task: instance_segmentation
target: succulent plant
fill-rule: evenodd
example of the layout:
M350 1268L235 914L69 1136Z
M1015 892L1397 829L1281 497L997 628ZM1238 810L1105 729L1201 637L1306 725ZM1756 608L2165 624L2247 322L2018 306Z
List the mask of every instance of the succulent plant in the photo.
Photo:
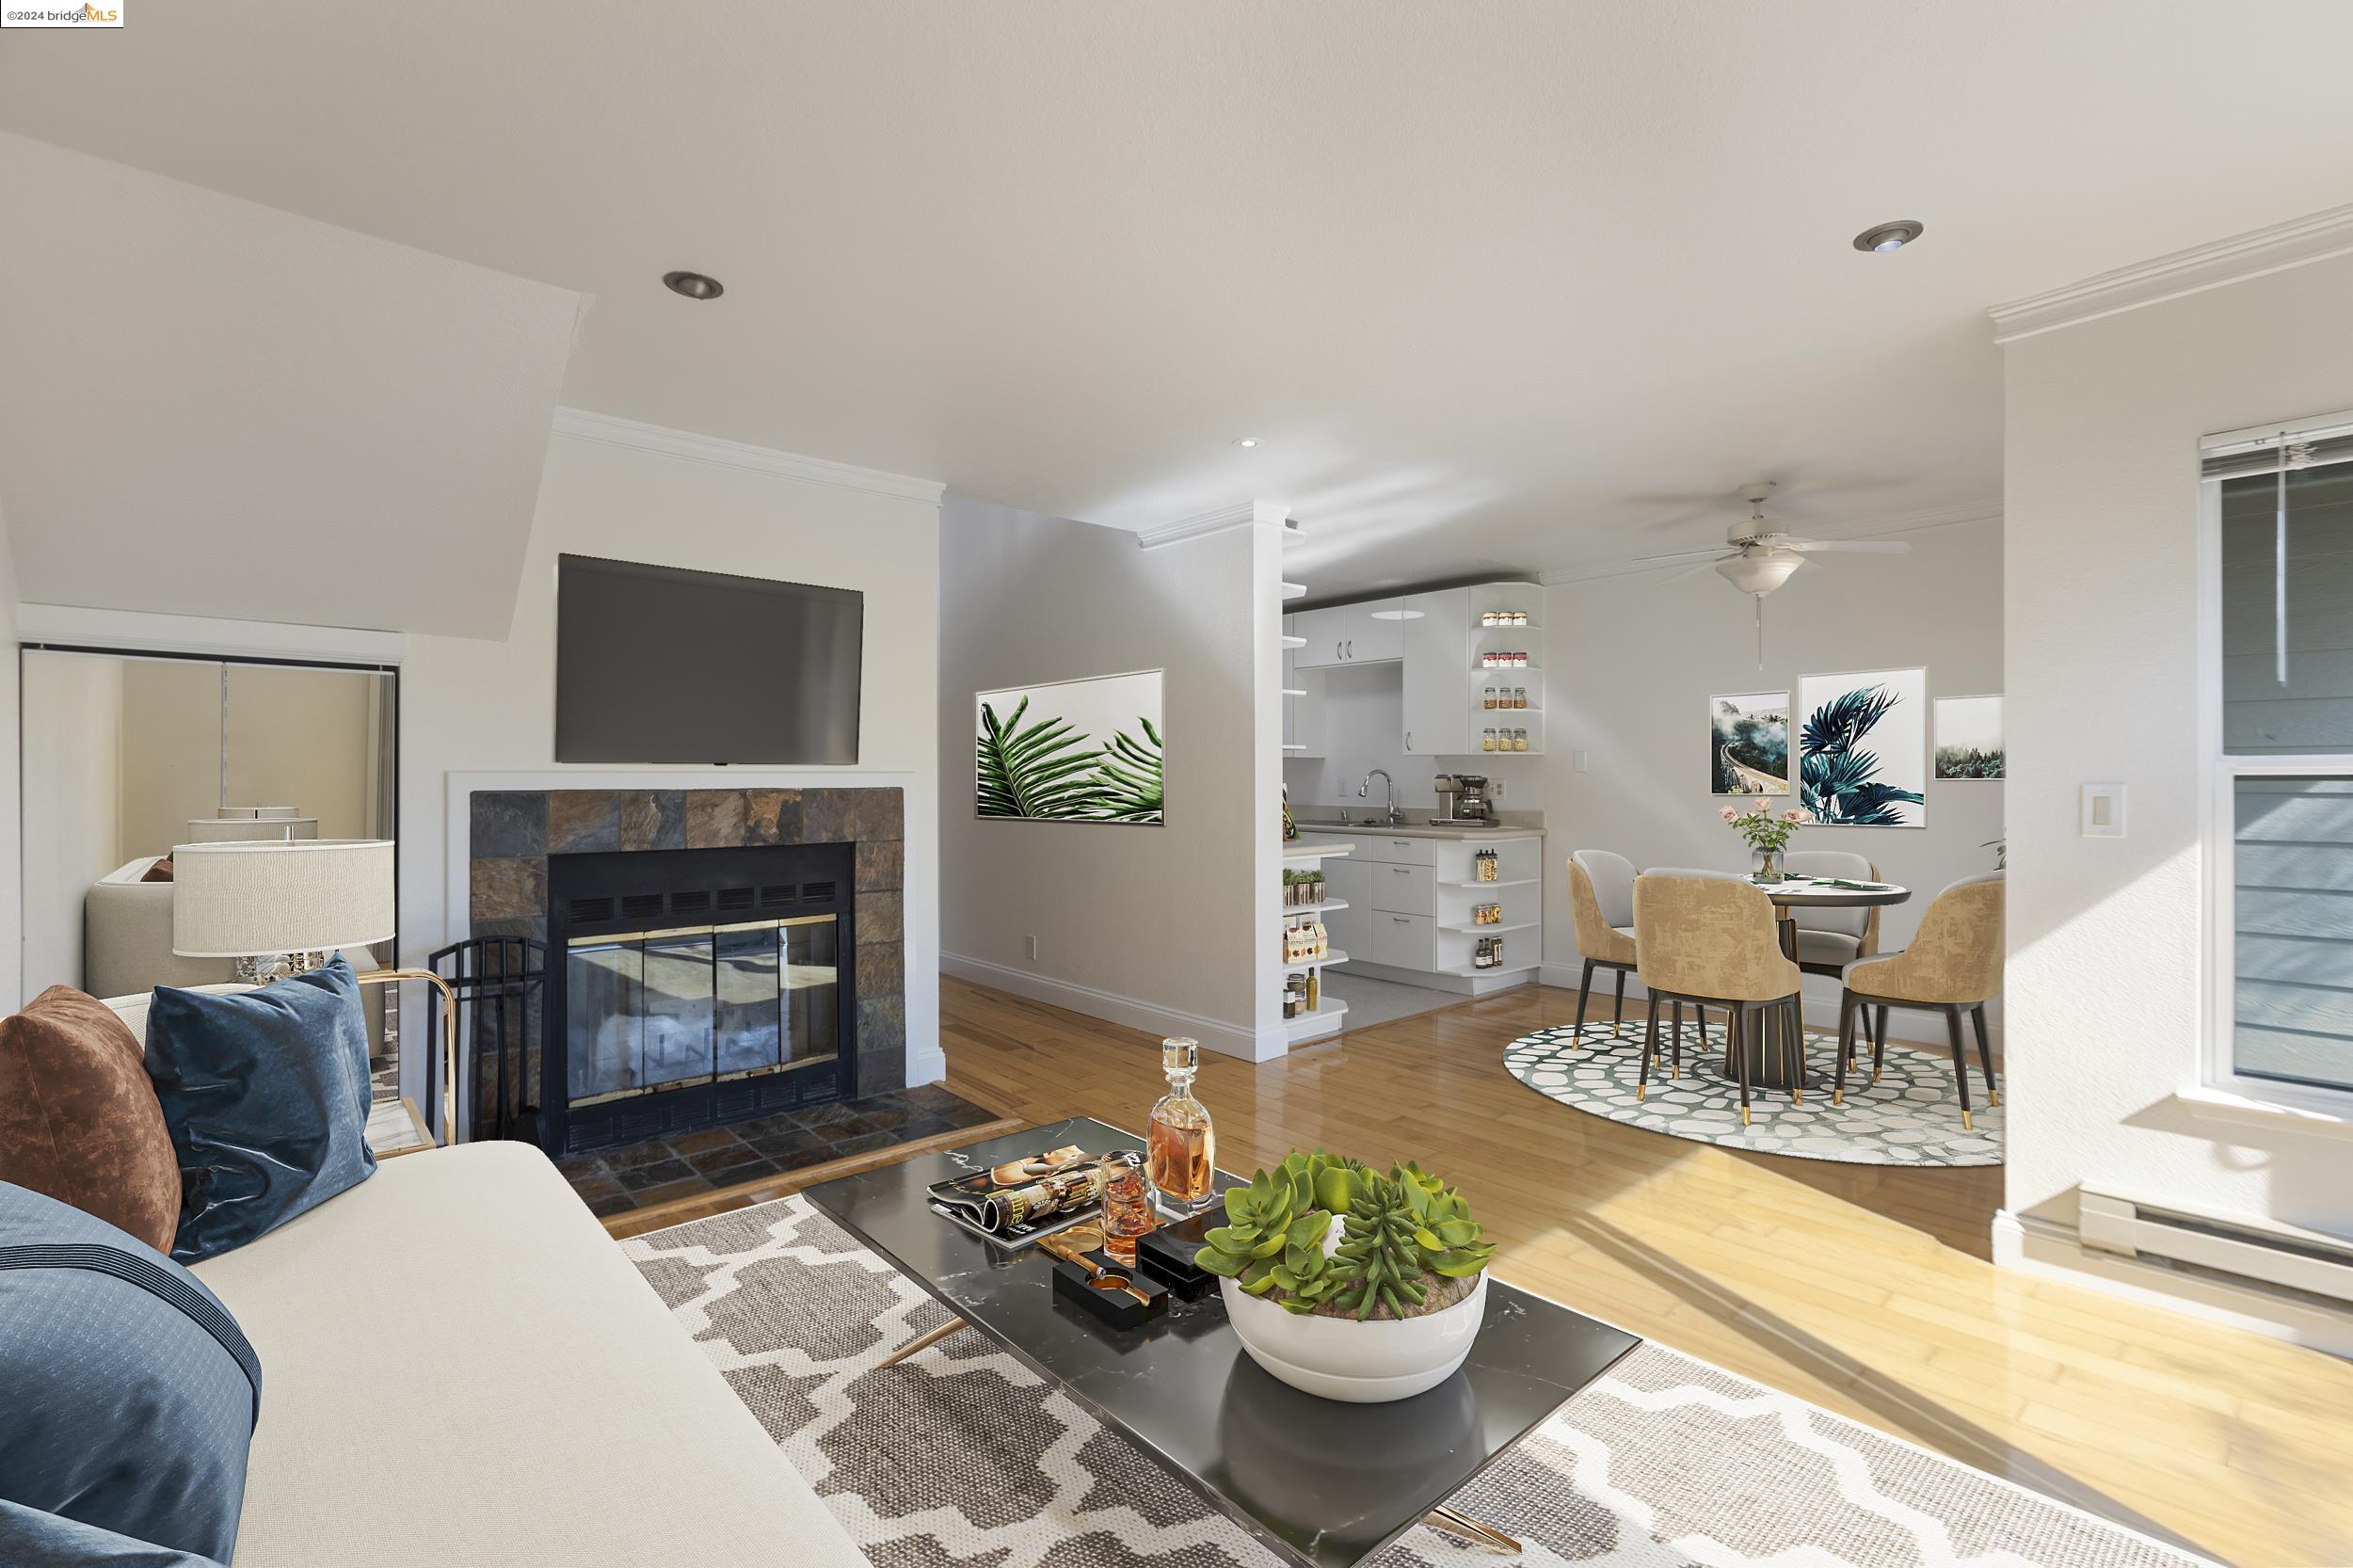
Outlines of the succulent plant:
M1475 1276L1494 1253L1460 1193L1413 1165L1394 1166L1385 1177L1354 1160L1320 1151L1308 1156L1293 1150L1274 1170L1259 1170L1248 1184L1225 1193L1226 1224L1210 1230L1195 1259L1208 1271L1235 1279L1247 1293L1271 1298L1291 1312L1305 1314L1325 1305L1365 1320L1383 1304L1401 1319L1425 1304L1433 1278ZM1345 1216L1342 1240L1328 1256L1323 1246L1336 1216Z

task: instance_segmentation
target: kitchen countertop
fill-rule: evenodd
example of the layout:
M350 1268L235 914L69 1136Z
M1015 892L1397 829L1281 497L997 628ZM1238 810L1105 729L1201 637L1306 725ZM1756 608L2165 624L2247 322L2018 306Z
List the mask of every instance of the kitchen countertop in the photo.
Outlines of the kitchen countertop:
M1301 833L1337 834L1366 837L1420 838L1448 840L1494 840L1545 836L1542 826L1501 824L1491 826L1433 826L1425 821L1410 817L1402 824L1393 826L1378 823L1334 823L1299 821L1296 825Z

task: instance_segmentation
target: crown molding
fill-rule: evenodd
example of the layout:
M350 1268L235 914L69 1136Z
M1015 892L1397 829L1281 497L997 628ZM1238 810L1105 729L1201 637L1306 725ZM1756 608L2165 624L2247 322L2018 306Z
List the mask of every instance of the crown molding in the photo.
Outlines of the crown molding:
M2121 268L2043 293L1991 307L1995 343L2004 344L2048 331L2353 252L2353 204L2347 204Z
M944 484L571 408L557 408L552 431L556 435L924 504L937 506L944 492Z
M1138 529L1135 536L1144 550L1153 550L1261 524L1295 531L1286 504L1265 501L1240 502L1165 523Z
M1951 504L1851 527L1806 525L1800 536L1828 541L1887 537L1934 529L1999 520L2002 516L2002 499L1993 497ZM1721 542L1644 561L1591 562L1549 569L1537 575L1538 583L1549 586L1673 569L1721 554L1728 547Z

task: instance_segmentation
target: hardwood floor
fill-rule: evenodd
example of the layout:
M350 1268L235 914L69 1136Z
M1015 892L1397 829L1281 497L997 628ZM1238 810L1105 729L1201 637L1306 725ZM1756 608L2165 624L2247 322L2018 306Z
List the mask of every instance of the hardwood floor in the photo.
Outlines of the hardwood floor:
M1923 1171L1838 1166L1717 1149L1609 1123L1553 1103L1510 1080L1498 1064L1501 1045L1529 1029L1570 1022L1575 993L1532 986L1341 1036L1261 1065L1209 1056L1197 1089L1217 1122L1219 1163L1244 1172L1296 1146L1328 1145L1376 1162L1413 1157L1459 1183L1500 1248L1498 1276L1859 1420L2213 1556L2249 1564L2353 1563L2353 1365L2288 1345L1995 1268L1984 1259L2002 1182L1999 1170ZM942 1026L952 1090L997 1112L1035 1122L1080 1112L1136 1128L1160 1089L1156 1038L943 977Z

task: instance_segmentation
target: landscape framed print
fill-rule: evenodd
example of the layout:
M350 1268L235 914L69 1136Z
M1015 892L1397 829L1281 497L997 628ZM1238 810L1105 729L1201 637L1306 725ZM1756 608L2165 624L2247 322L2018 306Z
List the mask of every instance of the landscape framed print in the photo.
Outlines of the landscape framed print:
M1789 693L1782 692L1709 696L1708 700L1710 792L1719 795L1786 795L1790 791L1788 749Z
M1797 715L1799 804L1811 823L1832 826L1924 827L1928 717L1924 667L1801 677Z
M1162 670L1077 679L975 694L976 813L979 817L1133 825L1162 825Z
M1934 728L1933 776L1940 780L2002 780L2005 775L2002 695L1940 697L1933 700Z

